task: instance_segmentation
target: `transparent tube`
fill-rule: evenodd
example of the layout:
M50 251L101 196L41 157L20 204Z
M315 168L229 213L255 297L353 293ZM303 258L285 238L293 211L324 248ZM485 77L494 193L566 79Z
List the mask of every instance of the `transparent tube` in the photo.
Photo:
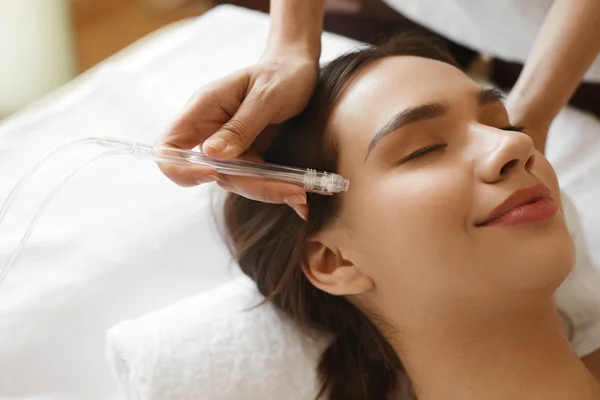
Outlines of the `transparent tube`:
M0 270L0 287L8 273L16 263L23 249L35 227L38 221L47 207L58 193L79 171L93 163L105 157L117 155L128 155L122 150L115 150L111 151L107 151L87 160L79 165L66 176L48 195L40 206L25 232L4 268ZM8 197L0 211L0 224L10 208L20 189L49 157L66 147L82 143L89 142L89 140L81 140L83 141L72 142L64 146L60 147L46 156L27 173L17 184Z
M0 286L10 270L15 264L42 214L53 199L66 183L82 169L100 159L111 155L130 155L150 158L159 162L184 165L194 164L207 166L223 174L256 177L282 181L302 186L307 190L323 191L331 193L337 193L348 190L349 182L337 174L265 163L261 163L237 159L224 161L212 159L200 152L182 150L164 146L151 146L121 139L93 137L74 141L58 147L45 156L22 177L11 191L0 209L0 226L22 188L39 169L53 156L63 152L67 148L78 147L90 144L102 146L105 150L77 166L47 196L31 221L25 232L4 268L0 269Z
M35 164L17 183L12 189L0 210L0 227L12 203L30 177L38 171L41 166L45 165L46 161L56 154L61 153L63 149L68 148L83 146L87 144L97 144L97 138L85 138L64 144L51 151L42 157L42 159Z
M165 146L153 146L120 139L104 137L96 139L99 144L115 149L127 150L134 156L151 158L158 162L185 165L193 164L207 166L222 174L263 178L295 184L303 187L308 190L322 191L332 193L347 191L349 186L349 181L337 174L274 164L235 159L229 160L218 160L210 158L198 151L188 151Z

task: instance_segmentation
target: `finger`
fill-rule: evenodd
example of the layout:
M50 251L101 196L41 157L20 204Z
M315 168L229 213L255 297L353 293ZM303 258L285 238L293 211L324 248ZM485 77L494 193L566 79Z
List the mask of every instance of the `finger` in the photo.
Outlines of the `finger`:
M244 197L254 200L268 203L279 204L305 205L307 203L306 194L302 187L288 183L258 178L220 175L217 183L225 189Z
M258 201L278 204L282 202L275 199L264 198L264 195L259 195L256 187L258 182L245 182L240 184L240 180L245 180L249 178L233 177L230 179L220 179L216 182L220 187L233 193ZM301 194L297 193L295 187L290 194L283 198L283 202L287 204L299 217L305 221L308 221L308 206L306 203L306 197ZM243 187L247 185L252 185L255 187L248 190ZM273 201L264 201L266 200L275 200Z
M326 196L332 196L335 194L330 192L320 190L310 189L312 190L307 190L307 192L318 194Z
M212 169L208 167L192 165L188 166L164 163L156 163L161 171L174 182L180 186L184 187L188 187L210 182L215 182L218 178L218 173Z
M241 159L262 163L264 164L265 162L261 157L256 154L252 153L248 152L250 153L246 153L239 157ZM328 196L333 196L334 194L330 192L319 190L313 189L305 190L307 189L303 190L306 192L318 194Z
M157 140L155 144L187 150L191 149L201 143L222 126L223 122L227 121L233 112L240 104L245 92L243 88L248 86L243 73L235 75L228 76L201 90L188 104L170 128L166 130L164 135ZM170 179L182 186L191 186L210 181L214 181L218 175L211 169L204 167L166 164L158 162L161 171Z
M199 90L192 98L177 117L173 123L158 140L158 144L189 150L204 142L224 124L239 107L244 98L250 80L245 72L241 71L238 73L226 76Z
M297 205L289 204L288 206L294 210L299 217L305 221L308 221L308 205Z
M205 142L202 147L204 153L210 157L226 159L238 157L248 149L258 134L270 124L274 118L274 104L271 104L269 95L262 92L253 91L247 96L242 103L231 119L227 122Z

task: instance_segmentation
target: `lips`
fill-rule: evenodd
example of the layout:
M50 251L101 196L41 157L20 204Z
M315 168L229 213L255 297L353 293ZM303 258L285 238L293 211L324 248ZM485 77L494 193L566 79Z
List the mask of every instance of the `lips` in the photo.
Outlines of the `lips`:
M506 199L491 212L488 217L475 224L479 227L499 224L511 226L539 222L549 218L556 214L558 207L552 198L550 189L542 184L516 191Z

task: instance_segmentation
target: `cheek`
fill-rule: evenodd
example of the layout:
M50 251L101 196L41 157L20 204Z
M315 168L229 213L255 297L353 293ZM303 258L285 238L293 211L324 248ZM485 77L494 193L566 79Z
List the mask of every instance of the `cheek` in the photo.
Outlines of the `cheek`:
M397 280L407 276L423 275L435 270L435 266L441 265L451 250L467 237L466 224L472 204L472 182L460 171L453 168L436 168L430 167L405 172L401 170L391 171L361 186L362 193L358 192L349 206L354 227L352 243L355 255L359 260L358 264L367 266L369 275L376 281Z

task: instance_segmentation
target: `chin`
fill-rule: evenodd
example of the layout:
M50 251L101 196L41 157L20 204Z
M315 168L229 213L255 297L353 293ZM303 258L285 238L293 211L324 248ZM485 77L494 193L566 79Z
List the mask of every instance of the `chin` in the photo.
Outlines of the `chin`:
M541 230L531 234L534 236L524 239L520 246L515 248L515 254L521 255L520 267L527 271L523 276L523 282L531 288L536 288L547 294L552 295L568 276L574 267L576 254L574 243L563 222L561 226L551 229Z
M561 213L551 219L540 224L523 227L501 228L495 231L492 239L494 250L488 254L489 259L501 261L499 272L502 276L502 280L511 288L519 292L531 294L537 293L543 297L552 296L555 291L569 275L575 264L575 247Z

